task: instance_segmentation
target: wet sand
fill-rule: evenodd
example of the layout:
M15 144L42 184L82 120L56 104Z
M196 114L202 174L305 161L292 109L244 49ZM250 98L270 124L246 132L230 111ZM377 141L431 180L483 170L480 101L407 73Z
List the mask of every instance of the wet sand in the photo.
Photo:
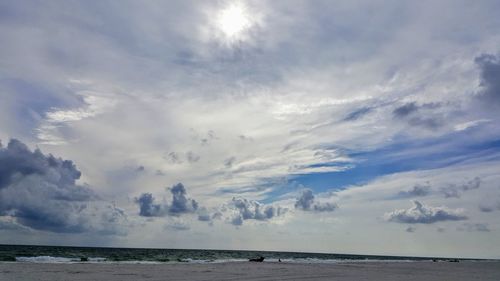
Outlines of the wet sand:
M414 280L438 281L449 280L457 281L462 280L500 280L500 261L490 262L483 262L463 261L458 263L442 262L372 262L338 263L332 264L282 263L268 262L260 263L240 262L205 264L93 264L86 263L66 264L16 263L0 263L0 280L41 280L45 281L70 280L104 280L108 281L149 280L291 280L401 280L409 281Z

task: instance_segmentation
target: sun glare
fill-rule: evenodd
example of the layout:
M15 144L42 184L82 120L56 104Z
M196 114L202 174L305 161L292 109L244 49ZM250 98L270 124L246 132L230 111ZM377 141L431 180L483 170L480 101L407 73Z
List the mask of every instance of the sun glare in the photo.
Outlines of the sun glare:
M244 31L251 27L252 23L248 13L247 9L243 3L234 3L219 12L217 19L217 27L221 30L225 37L232 40L237 39L241 36Z

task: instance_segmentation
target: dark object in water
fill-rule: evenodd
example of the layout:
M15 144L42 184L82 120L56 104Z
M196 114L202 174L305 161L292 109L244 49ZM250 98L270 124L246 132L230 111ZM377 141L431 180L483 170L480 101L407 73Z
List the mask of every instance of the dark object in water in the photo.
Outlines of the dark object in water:
M88 258L86 257L81 257L80 260L82 262L87 262L88 260Z
M250 262L263 262L265 258L261 256L262 257L249 259Z
M451 259L453 260L449 260L449 262L459 262L459 260L457 259Z

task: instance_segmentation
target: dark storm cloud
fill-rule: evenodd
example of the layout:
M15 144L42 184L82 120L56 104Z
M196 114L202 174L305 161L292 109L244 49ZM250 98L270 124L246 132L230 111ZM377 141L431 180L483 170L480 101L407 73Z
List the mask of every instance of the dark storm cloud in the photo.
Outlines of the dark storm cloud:
M426 185L417 184L413 186L412 189L406 191L402 191L398 193L397 198L404 198L419 197L428 195L430 192L431 188L428 184Z
M478 177L476 177L463 184L459 185L457 185L453 184L443 188L441 188L441 191L445 197L446 198L460 198L462 193L466 191L480 188L481 184L481 179Z
M250 220L250 219L262 221L266 221L283 214L286 212L286 209L280 207L276 207L262 204L258 202L245 199L241 198L232 198L232 204L237 211L237 215L232 218L231 223L234 225L242 225L244 220Z
M460 210L451 210L444 207L435 207L427 206L418 201L413 201L414 206L409 209L395 210L391 212L385 214L386 220L393 222L401 223L416 224L418 223L423 224L430 224L442 221L453 221L466 220L467 218L466 216L462 215Z
M303 190L300 196L297 200L295 204L295 208L298 209L305 211L328 212L334 211L338 208L337 204L326 202L328 203L316 203L314 197L312 190L308 189L304 189L306 190Z
M188 198L186 190L182 183L178 183L169 189L172 195L172 200L170 204L164 203L155 203L155 197L150 193L145 193L141 194L138 198L135 198L134 202L139 205L139 215L146 217L159 217L168 215L177 216L186 213L191 213L195 212L198 208L198 203L193 199Z
M5 148L0 146L0 216L9 216L14 217L17 223L35 229L56 232L77 233L90 231L108 234L118 234L119 230L114 223L126 219L126 215L118 208L113 207L101 200L97 196L90 188L76 184L76 180L80 179L81 174L72 161L59 158L50 155L45 155L38 149L32 151L24 144L18 140L12 139Z
M483 54L475 58L475 63L479 66L480 70L480 74L481 84L482 90L479 97L485 101L491 104L500 105L500 58L497 56L489 54Z
M17 180L30 175L36 175L45 176L59 186L73 186L76 180L80 178L81 172L77 170L72 161L68 160L63 160L50 155L46 156L38 149L32 152L25 144L15 139L11 139L6 148L0 147L0 189L8 186ZM48 177L55 173L52 178Z

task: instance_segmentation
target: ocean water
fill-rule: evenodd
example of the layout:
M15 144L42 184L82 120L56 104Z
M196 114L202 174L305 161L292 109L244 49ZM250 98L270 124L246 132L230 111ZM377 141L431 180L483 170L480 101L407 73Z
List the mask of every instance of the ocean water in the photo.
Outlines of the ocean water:
M131 263L207 263L248 261L249 258L265 257L265 262L275 262L279 260L286 262L333 263L347 261L410 261L431 260L431 257L376 256L366 255L329 254L317 253L290 252L258 251L216 250L172 249L123 248L79 247L45 246L13 245L0 245L0 262L23 262L46 263L71 263L82 262L97 263L108 262Z

